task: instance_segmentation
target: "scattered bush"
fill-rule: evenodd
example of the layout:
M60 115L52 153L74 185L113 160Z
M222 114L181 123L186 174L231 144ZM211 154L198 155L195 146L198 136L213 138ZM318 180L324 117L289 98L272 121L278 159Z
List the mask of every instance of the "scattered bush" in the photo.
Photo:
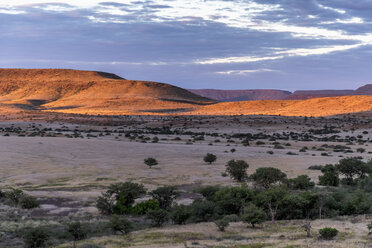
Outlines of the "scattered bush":
M225 231L225 227L226 229L229 225L229 221L227 219L223 218L218 220L217 220L214 222L218 228L219 230L219 231L223 232Z
M207 153L204 157L204 159L203 157L204 162L211 164L217 160L217 159L216 155L209 153Z
M336 235L337 237L338 231L338 230L334 228L326 227L321 229L320 228L319 233L322 239L324 239L328 240L333 239Z
M151 157L144 159L144 163L151 168L156 165L158 165L158 163L156 159Z

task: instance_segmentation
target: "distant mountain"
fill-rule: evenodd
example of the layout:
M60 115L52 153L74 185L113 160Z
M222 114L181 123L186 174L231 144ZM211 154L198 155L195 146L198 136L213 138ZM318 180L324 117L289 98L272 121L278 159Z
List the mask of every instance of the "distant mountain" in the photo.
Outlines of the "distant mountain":
M372 95L372 84L367 84L363 86L354 91L354 95Z
M332 97L343 96L352 95L354 94L354 90L298 90L293 93L285 98L285 100L304 100L313 98Z
M280 90L265 89L247 90L227 90L205 89L189 89L190 92L197 94L204 97L224 102L242 101L255 100L281 100L287 97L292 92Z

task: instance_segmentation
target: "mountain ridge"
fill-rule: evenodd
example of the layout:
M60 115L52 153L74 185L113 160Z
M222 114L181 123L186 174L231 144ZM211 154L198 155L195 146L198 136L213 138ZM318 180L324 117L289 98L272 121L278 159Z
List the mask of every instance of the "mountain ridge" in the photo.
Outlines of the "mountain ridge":
M372 111L372 95L362 95L372 91L372 85L366 85L359 88L355 91L356 95L331 97L314 98L303 100L261 100L226 102L219 102L200 96L182 88L167 84L148 81L127 80L114 74L104 72L57 69L0 69L0 114L5 115L20 112L30 112L35 111L90 115L272 115L295 116L326 116L359 112Z

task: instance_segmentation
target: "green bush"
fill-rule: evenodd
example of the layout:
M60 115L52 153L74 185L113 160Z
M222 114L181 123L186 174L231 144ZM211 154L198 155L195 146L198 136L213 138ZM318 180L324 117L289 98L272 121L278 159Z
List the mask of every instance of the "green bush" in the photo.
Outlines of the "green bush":
M173 202L177 196L178 194L175 187L171 186L163 186L165 187L160 187L154 190L150 193L153 198L159 202L160 209L161 208L166 210L170 210L171 207Z
M108 190L99 197L96 203L96 206L102 214L125 214L130 213L132 207L136 199L140 197L146 193L144 186L140 184L129 182L119 183L111 184Z
M130 213L137 215L145 215L150 210L155 210L160 208L159 202L157 200L153 199L149 199L149 200L138 203L135 205L130 209Z
M114 215L110 220L108 227L112 229L114 233L119 232L123 234L128 234L132 229L133 228L131 222L125 218Z
M338 230L334 228L326 227L321 229L320 228L319 233L322 239L326 239L328 240L333 239L336 235L337 237L338 231Z
M268 217L265 211L262 209L258 207L253 204L250 204L246 206L244 210L244 213L241 218L244 222L251 224L253 228L254 228L256 224L258 224L262 223L267 220Z
M32 228L25 231L23 236L24 246L26 248L38 248L47 247L47 243L50 238L50 234L45 229L41 227L36 227L38 228Z
M312 182L310 178L306 175L300 175L295 178L286 180L287 187L294 190L307 190L313 188L314 188L315 184L316 183Z
M213 202L205 200L195 200L191 206L191 218L190 218L192 222L205 222L210 221L214 219L217 213L216 212L216 204Z
M217 159L216 155L209 153L208 153L204 156L203 160L205 160L203 161L210 164L216 161Z
M251 177L257 185L267 188L271 187L273 185L283 181L286 179L287 175L280 170L276 168L270 167L261 167L256 170L254 174L251 175Z
M169 216L168 217L168 212L162 209L158 209L156 210L151 210L147 212L147 218L151 220L151 226L156 227L160 227L168 220Z
M26 195L24 195L21 199L19 203L20 206L25 209L31 209L39 207L40 205L36 198L32 196Z
M212 200L214 198L215 194L221 187L219 186L202 186L195 190L195 192L199 193L208 200Z
M76 247L76 243L77 241L85 239L87 235L87 231L80 222L73 222L67 225L67 231L73 239L73 247Z
M229 221L227 219L223 218L218 220L217 220L214 222L218 228L219 230L219 231L223 232L225 231L225 227L226 229L229 225Z
M339 179L338 172L335 166L331 165L332 164L328 164L321 168L321 172L324 174L321 176L319 176L319 183L320 185L329 186L338 186L340 181Z
M244 180L247 178L247 174L246 170L250 167L249 166L244 160L230 160L226 165L226 171L230 176L230 177L239 182L245 181Z
M216 208L219 214L225 215L234 214L240 214L243 207L246 203L252 200L254 195L253 191L249 189L245 186L238 187L224 187L217 191L212 201L216 203Z
M150 167L148 168L152 168L152 166L158 165L158 161L154 158L150 157L145 159L144 158L144 163L148 166Z
M181 225L186 224L187 220L190 218L191 214L191 210L187 207L183 205L179 205L174 208L170 215L170 217L174 224Z

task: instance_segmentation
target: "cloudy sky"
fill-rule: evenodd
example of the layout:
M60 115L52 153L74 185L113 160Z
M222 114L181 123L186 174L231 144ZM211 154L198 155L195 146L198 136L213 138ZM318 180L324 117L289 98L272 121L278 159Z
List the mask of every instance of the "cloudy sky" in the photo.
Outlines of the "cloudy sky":
M164 82L188 88L246 89L261 88L289 89L352 89L367 83L372 83L372 0L158 0L80 0L0 0L0 68L67 68L108 71L129 79L147 80Z

